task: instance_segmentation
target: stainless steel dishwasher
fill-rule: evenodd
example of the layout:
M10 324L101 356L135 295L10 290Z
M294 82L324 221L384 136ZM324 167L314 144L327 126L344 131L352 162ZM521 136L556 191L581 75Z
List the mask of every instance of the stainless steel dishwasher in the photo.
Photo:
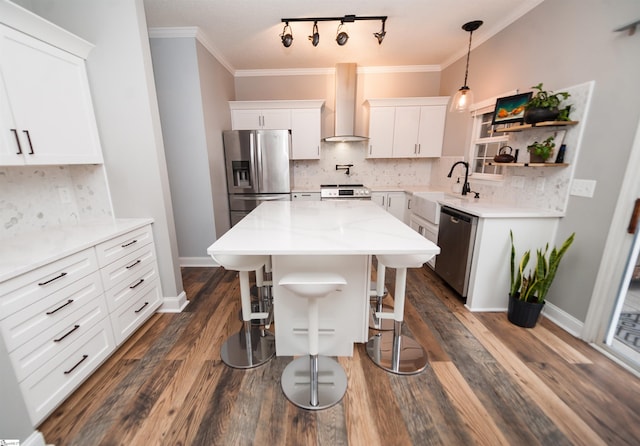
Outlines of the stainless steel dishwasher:
M467 296L468 287L476 233L478 217L443 205L440 212L438 244L442 252L438 255L435 268L435 272L459 293L463 297Z

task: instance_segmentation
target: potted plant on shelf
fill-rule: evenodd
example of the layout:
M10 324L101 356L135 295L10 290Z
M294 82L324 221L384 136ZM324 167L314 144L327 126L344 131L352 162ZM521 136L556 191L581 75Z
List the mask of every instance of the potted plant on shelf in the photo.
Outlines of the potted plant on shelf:
M545 298L554 279L561 259L574 240L575 233L571 234L564 242L559 250L555 247L549 252L548 242L543 250L536 250L536 259L532 269L526 270L528 264L531 257L531 251L527 250L523 255L518 265L516 265L515 250L512 231L510 231L511 249L510 263L511 271L511 278L508 310L507 314L508 320L516 325L530 329L536 325L539 315L545 303Z
M540 83L532 88L538 90L525 105L524 119L525 123L534 125L540 122L557 120L561 114L563 120L569 120L570 105L561 110L559 107L562 101L571 96L566 92L561 92L555 93L543 90L543 83Z
M530 163L544 163L552 155L554 147L555 147L554 136L550 136L542 142L535 141L532 145L527 146L527 150L530 154Z

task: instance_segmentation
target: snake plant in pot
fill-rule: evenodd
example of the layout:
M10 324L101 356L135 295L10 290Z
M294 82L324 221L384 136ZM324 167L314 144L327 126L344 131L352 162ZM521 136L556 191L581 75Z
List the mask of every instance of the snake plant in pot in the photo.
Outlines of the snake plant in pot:
M517 265L516 262L516 255L512 231L510 231L511 249L510 263L511 271L511 279L509 295L508 320L515 324L527 328L535 327L540 313L544 305L546 296L555 277L560 261L574 240L575 233L571 234L564 242L558 250L555 246L550 252L548 242L543 249L537 249L533 266L527 270L528 264L532 257L530 250L525 251Z

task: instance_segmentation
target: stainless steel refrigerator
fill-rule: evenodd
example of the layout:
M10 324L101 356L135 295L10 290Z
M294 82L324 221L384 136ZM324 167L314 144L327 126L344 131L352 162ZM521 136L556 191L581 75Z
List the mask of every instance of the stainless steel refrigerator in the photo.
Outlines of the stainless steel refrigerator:
M223 132L225 158L231 227L264 201L282 200L291 201L289 154L290 155L291 136L289 130L234 130Z

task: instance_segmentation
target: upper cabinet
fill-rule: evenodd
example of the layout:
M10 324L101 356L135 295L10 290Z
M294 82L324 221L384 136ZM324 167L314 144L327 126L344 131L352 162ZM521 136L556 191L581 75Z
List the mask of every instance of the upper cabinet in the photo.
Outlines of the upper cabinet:
M367 158L416 158L437 157L441 156L446 112L449 97L429 97L427 98L405 98L371 99L367 101L369 108L369 147L367 153Z
M233 130L284 129L291 129L292 139L291 160L308 159L320 159L321 131L321 109L324 104L324 100L303 100L277 101L229 101Z
M0 165L89 164L102 163L102 155L85 66L84 59L10 27L0 24Z

